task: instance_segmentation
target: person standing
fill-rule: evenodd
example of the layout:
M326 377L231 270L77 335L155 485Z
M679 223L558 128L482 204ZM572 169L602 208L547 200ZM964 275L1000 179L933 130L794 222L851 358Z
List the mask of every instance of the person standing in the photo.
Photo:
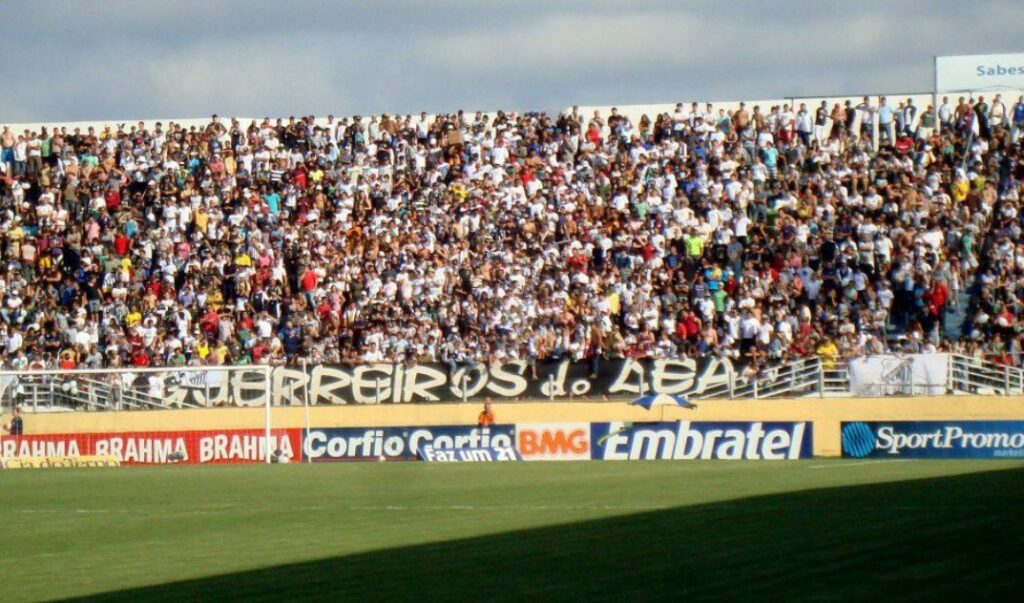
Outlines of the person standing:
M813 130L813 118L807 109L805 104L801 103L796 119L796 129L801 142L804 147L810 147L811 138Z
M484 408L478 417L478 427L489 427L495 425L495 418L490 399L487 399L484 404Z
M879 140L883 135L891 146L895 141L895 123L894 125L895 113L888 103L886 97L881 97L878 112L879 134Z
M820 106L816 109L814 121L814 138L819 146L824 144L828 136L828 127L829 113L827 107L826 101L821 101Z
M1005 128L1008 116L1006 107L1002 101L1000 94L996 94L989 110L989 119L990 127L993 133L998 134Z
M16 437L23 435L24 427L23 419L21 415L21 409L19 405L14 408L12 419L8 423L3 425L3 430Z
M1012 113L1011 143L1016 144L1020 136L1021 131L1024 130L1024 95L1019 97L1018 102L1014 105Z
M940 133L951 131L953 129L954 119L954 110L949 100L949 96L944 96L941 104L938 109L938 117L940 128Z

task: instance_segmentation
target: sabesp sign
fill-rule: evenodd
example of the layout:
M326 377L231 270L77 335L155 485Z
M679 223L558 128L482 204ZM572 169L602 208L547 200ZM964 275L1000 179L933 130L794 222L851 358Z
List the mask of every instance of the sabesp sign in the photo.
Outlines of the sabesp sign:
M1024 54L1012 54L977 55L936 57L936 88L939 93L947 92L986 91L1011 90L1015 91L1024 89Z
M528 461L541 460L590 460L590 423L558 423L556 424L518 424L516 427L518 450L523 459Z

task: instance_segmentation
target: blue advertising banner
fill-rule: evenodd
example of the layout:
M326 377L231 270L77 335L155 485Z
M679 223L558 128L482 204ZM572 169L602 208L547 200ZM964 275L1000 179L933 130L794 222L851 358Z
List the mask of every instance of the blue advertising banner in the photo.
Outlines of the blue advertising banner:
M392 460L415 460L421 447L430 446L435 451L468 448L515 448L515 425L495 425L490 427L464 426L447 426L311 429L305 436L302 447L302 460L322 461L387 459Z
M506 447L461 448L451 449L436 448L431 445L424 445L418 451L420 460L431 462L482 462L505 461L522 461L522 458L514 448Z
M852 458L1024 458L1024 421L931 421L927 422L843 422L841 433L842 457Z
M619 422L591 424L591 458L597 460L709 459L747 459L780 460L813 458L812 424L808 422L700 422L682 421L657 423L627 423Z

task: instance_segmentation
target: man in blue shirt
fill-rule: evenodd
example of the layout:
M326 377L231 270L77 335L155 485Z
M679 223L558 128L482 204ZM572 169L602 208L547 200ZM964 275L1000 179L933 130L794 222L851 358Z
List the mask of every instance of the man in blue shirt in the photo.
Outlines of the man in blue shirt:
M280 195L275 191L271 190L270 192L264 195L264 200L268 208L269 213L272 217L276 217L276 215L280 210Z
M1019 97L1018 101L1013 108L1011 118L1012 123L1011 130L1011 143L1016 144L1020 137L1022 131L1024 131L1024 95Z

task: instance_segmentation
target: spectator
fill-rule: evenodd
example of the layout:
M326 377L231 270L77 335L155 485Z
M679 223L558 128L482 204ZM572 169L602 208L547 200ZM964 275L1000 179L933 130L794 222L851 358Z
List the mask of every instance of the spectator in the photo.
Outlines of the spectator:
M23 435L24 431L24 423L20 406L15 406L11 420L2 426L4 431L7 431L10 435L15 437Z
M489 398L485 400L483 409L478 417L478 427L489 427L495 425L495 416L493 412L491 400Z
M884 101L876 108L866 99L808 111L805 105L733 110L695 104L633 120L623 114L464 113L319 120L311 117L243 123L212 118L204 127L162 124L0 134L4 172L0 188L0 357L7 366L147 366L256 363L444 362L453 372L470 361L525 360L533 372L542 359L587 360L593 373L602 358L718 357L766 362L816 354L818 342L831 341L837 358L875 351L943 346L980 355L1019 348L1024 261L1020 204L1022 167L1016 108L997 124L982 101L927 107L919 117L911 101L898 112ZM964 327L949 328L945 315L964 314ZM882 133L877 153L870 128L876 118ZM1014 321L995 319L1007 307ZM980 129L982 113L994 126Z

